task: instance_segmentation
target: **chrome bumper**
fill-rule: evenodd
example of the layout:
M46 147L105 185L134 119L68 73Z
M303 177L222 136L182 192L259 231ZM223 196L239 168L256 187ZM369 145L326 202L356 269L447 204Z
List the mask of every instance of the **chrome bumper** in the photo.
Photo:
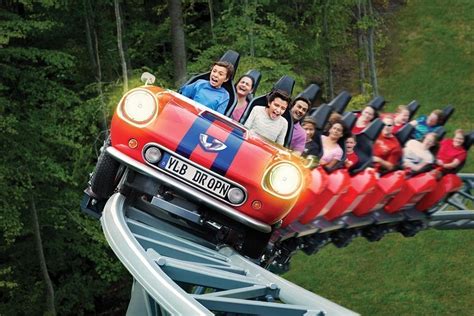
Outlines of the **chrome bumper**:
M118 161L134 170L158 180L160 182L186 194L201 202L215 210L236 221L256 230L264 233L268 233L272 230L271 226L248 216L225 204L187 185L136 160L124 154L113 147L110 146L106 149L108 154Z

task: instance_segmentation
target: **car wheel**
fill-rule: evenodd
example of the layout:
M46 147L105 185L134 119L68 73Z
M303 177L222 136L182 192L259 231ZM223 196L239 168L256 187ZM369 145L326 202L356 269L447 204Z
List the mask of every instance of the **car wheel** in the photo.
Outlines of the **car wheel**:
M252 229L248 229L246 233L244 241L242 247L242 253L252 258L256 259L261 257L266 249L272 233L266 233L258 232Z
M91 189L94 194L100 199L104 199L110 197L114 190L117 184L117 175L120 165L121 164L114 159L104 150L103 150L99 157L94 173L91 180Z

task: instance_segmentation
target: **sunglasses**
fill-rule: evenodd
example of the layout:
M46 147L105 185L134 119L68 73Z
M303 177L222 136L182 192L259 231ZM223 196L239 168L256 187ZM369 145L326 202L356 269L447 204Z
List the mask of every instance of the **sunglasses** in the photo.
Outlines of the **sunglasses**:
M385 127L393 127L393 124L385 124Z

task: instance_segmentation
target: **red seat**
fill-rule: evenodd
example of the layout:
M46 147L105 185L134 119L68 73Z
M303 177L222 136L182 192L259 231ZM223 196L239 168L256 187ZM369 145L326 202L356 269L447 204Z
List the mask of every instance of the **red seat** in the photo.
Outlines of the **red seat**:
M399 193L394 196L384 207L384 211L388 213L394 213L405 207L416 204L425 194L435 189L437 182L435 176L431 173L423 173L406 180Z
M341 195L336 204L324 215L325 219L331 221L345 214L350 212L360 203L361 203L365 196L373 191L377 183L376 173L374 169L366 169L361 172L350 178L350 187L345 193Z
M435 189L428 193L416 204L415 208L420 211L425 211L433 206L442 199L448 194L457 191L462 188L463 184L461 179L457 175L453 174L448 174L441 178L437 185Z
M372 192L366 195L363 199L355 208L352 213L358 216L364 216L369 213L384 206L392 197L400 191L405 180L405 171L396 171L385 175L381 177L377 180L377 184Z
M346 169L338 169L329 174L327 184L324 189L316 198L312 207L301 216L299 220L302 224L306 224L311 221L317 217L325 215L333 206L340 197L348 188L350 184L350 178L348 173Z
M287 227L291 223L297 219L303 214L307 211L312 208L319 198L319 196L326 186L328 181L328 175L323 168L316 168L311 171L311 181L308 187L305 191L301 193L299 198L295 205L285 218L283 219L282 228Z

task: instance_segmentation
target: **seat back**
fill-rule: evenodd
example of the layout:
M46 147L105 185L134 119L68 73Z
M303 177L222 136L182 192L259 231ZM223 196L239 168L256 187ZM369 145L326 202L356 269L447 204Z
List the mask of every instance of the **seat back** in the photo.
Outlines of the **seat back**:
M372 121L366 129L359 134L355 135L357 143L354 150L357 155L359 160L355 166L350 170L350 174L353 175L358 173L362 171L368 167L372 165L373 157L373 146L375 141L380 134L384 126L383 122L378 118Z
M250 102L254 97L256 93L258 87L262 76L260 71L254 69L250 69L252 70L247 71L245 75L247 75L253 78L254 82L253 89L252 93L247 96L247 100Z
M226 61L233 65L234 69L234 72L231 77L227 81L223 83L222 87L224 87L229 94L229 100L228 104L224 113L229 113L229 110L234 108L237 101L236 93L235 88L233 83L233 79L238 67L240 56L237 52L232 50L228 50L218 61ZM200 79L206 80L210 80L210 71L196 75L190 78L177 92L181 93L181 88L185 86L195 82Z
M348 129L351 130L354 126L356 122L357 118L355 114L351 112L347 112L343 114L343 119Z
M352 97L347 91L343 91L337 95L334 99L329 102L329 104L333 109L336 113L343 114L346 108Z
M454 113L455 109L452 105L447 105L446 107L442 109L443 115L443 124L441 125L445 125L446 123L452 115Z
M321 104L320 106L314 109L309 116L316 122L316 128L315 133L312 140L316 143L319 151L316 156L320 158L322 154L321 147L322 149L321 137L330 115L332 112L332 108L327 104Z
M374 98L367 104L367 105L375 109L376 112L381 112L386 102L384 98L382 96L378 96Z
M420 106L420 104L415 99L408 104L407 103L407 107L410 113L409 118L410 121L414 116L418 110Z
M282 90L288 93L289 96L291 97L294 88L295 82L295 81L292 77L285 75L284 76L280 78L274 86L272 90L272 91L277 90ZM294 125L293 120L290 113L290 108L288 107L286 111L283 113L282 117L286 119L288 124L288 128L287 133L285 137L284 146L288 148L289 148L291 141L293 133L293 127Z
M295 99L302 98L306 99L310 101L310 107L316 99L321 90L319 86L316 84L311 84L307 87L295 97Z
M432 131L437 134L437 138L439 142L440 141L445 137L446 133L446 131L443 126L440 126L436 128Z
M395 135L401 146L403 147L408 140L412 139L412 136L415 129L413 125L409 124L405 124L402 128L399 129L397 133L395 133Z

